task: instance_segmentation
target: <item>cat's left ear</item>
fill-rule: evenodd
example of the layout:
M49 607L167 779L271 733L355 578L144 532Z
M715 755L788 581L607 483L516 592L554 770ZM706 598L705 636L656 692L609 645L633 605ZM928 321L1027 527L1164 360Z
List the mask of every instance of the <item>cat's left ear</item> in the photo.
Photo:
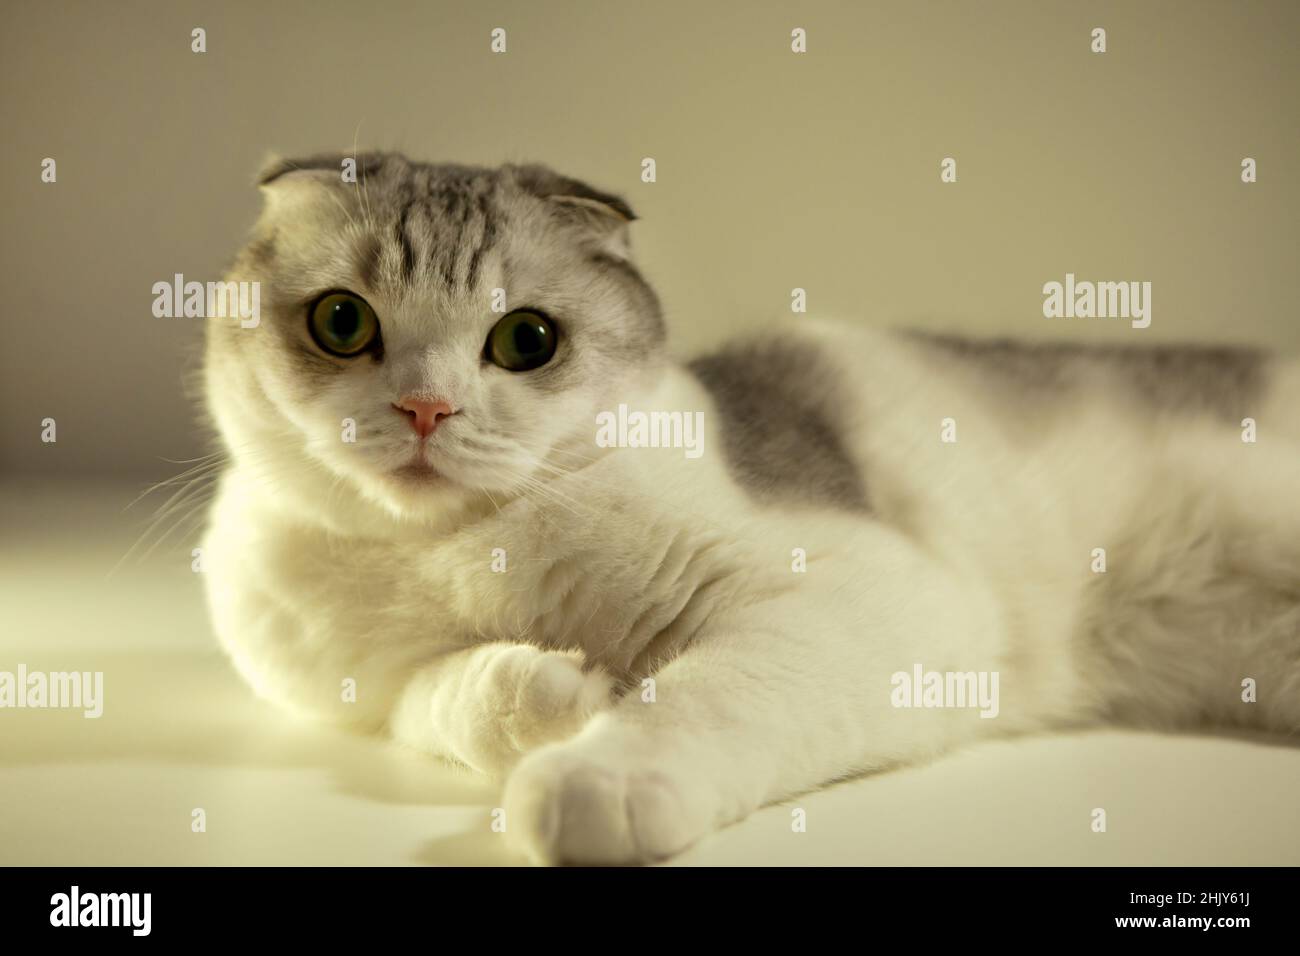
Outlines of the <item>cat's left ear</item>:
M628 224L638 218L625 200L616 195L598 190L583 182L561 175L542 165L509 166L517 183L528 193L553 205L556 211L593 232L622 255L626 256L629 252Z

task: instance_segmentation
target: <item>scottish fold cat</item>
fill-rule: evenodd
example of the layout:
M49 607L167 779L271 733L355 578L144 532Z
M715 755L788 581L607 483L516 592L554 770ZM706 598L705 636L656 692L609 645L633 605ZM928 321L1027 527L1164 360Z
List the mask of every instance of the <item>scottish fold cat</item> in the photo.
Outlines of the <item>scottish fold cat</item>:
M359 156L357 183L343 181L341 155L271 164L260 177L265 209L227 278L261 284L261 322L210 321L205 362L206 406L228 456L203 542L210 613L220 642L257 693L296 711L366 730L503 779L506 837L523 856L542 863L632 863L663 859L759 807L855 774L899 766L987 737L1113 723L1162 728L1245 727L1295 733L1300 715L1300 365L1242 349L1112 348L974 341L794 319L685 364L671 356L658 299L630 256L631 208L621 199L540 166L477 167L421 163L387 152Z

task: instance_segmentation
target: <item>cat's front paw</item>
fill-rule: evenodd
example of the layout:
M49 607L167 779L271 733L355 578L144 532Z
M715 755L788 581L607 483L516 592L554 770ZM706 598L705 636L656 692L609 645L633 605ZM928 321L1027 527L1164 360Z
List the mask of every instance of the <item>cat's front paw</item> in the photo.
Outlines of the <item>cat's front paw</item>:
M574 735L592 715L610 705L615 681L601 669L584 670L580 653L547 651L528 645L504 646L485 661L480 670L466 681L456 702L443 719L453 727L454 751L459 760L482 772L496 775L509 769L524 754L544 744Z
M536 864L618 865L647 863L673 856L712 830L715 821L709 800L681 779L660 770L631 747L627 749L593 746L582 738L543 748L522 760L507 782L504 801L507 837L512 847Z

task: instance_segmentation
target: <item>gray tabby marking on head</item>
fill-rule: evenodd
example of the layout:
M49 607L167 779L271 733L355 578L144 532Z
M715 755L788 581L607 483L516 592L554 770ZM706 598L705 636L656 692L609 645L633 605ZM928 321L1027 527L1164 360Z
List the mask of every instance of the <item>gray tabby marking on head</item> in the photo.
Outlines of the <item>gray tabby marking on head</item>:
M386 277L382 265L386 260L394 264L390 278L397 286L412 287L420 277L437 277L447 289L477 290L487 255L497 247L510 228L510 189L553 202L552 214L600 232L637 220L634 212L622 198L536 164L503 166L496 168L414 162L397 153L358 153L356 187L366 220L376 226L387 221L387 234L381 233L356 250L355 270L372 288ZM620 279L643 304L656 326L650 339L661 343L664 331L658 299L634 265L625 259L596 252L589 260L608 276ZM324 154L296 160L275 160L262 173L258 182L264 186L296 170L340 172L346 154ZM274 245L267 243L261 261L268 264L273 257Z
M1144 345L1126 346L1064 342L1029 342L1006 339L970 339L954 335L908 331L913 339L993 378L997 383L1040 393L1065 393L1099 382L1122 389L1138 402L1161 413L1210 414L1235 425L1255 407L1267 383L1268 356L1261 351L1244 347Z
M427 304L444 317L464 315L473 323L477 303L487 304L487 282L508 289L519 275L550 301L512 302L514 306L546 307L563 330L557 359L531 372L523 384L541 393L561 392L581 383L597 366L609 371L608 362L639 367L661 360L666 330L657 296L630 259L625 225L637 218L624 200L537 164L478 167L459 164L414 162L398 153L324 154L296 160L274 160L258 178L271 191L282 178L301 173L319 187L322 208L340 207L350 220L342 262L360 282L364 293ZM277 253L278 231L295 229L293 220L271 221L245 250L241 262L258 278L278 284L285 303L304 302L321 292L311 277L315 263ZM284 310L288 321L273 323L312 384L339 370L339 363L319 357L301 334L297 311ZM356 182L342 181L344 159L356 158ZM597 354L606 363L598 366L584 360Z
M467 286L473 288L477 286L480 267L485 253L496 243L498 226L496 218L492 216L487 196L481 192L476 198L477 210L483 224L478 243L470 257L467 280Z
M739 484L756 497L804 501L856 511L870 510L863 477L846 449L839 412L844 404L836 373L814 345L774 340L732 347L689 363L689 368L712 395L720 418L719 428L726 456Z
M372 287L385 282L396 287L412 287L422 278L437 278L446 289L476 290L483 260L501 235L499 192L502 179L502 170L458 164L415 163L398 153L370 153L356 155L357 183L339 184L355 190L362 219L376 230L375 239L382 244L378 253L370 246L358 248L356 268ZM258 179L263 187L295 171L341 172L347 154L322 154L303 159L274 161Z

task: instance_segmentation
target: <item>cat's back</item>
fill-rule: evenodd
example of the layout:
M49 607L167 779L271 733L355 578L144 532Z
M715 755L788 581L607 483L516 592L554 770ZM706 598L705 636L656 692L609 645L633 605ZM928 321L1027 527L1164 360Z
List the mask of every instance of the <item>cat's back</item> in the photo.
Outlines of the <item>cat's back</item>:
M759 499L857 512L932 534L975 540L1036 524L1061 524L1091 528L1127 519L1151 485L1186 470L1186 461L1241 448L1243 428L1263 422L1277 447L1267 455L1300 455L1300 425L1292 412L1300 401L1300 365L1259 349L1226 346L1122 345L988 339L874 329L846 323L801 320L734 342L689 363L688 368L713 399L728 466L739 482Z
M687 368L711 397L725 456L734 479L761 500L795 494L803 504L857 511L868 510L869 502L861 468L850 449L860 399L849 374L833 360L821 338L797 328L783 332L739 339L688 363Z

